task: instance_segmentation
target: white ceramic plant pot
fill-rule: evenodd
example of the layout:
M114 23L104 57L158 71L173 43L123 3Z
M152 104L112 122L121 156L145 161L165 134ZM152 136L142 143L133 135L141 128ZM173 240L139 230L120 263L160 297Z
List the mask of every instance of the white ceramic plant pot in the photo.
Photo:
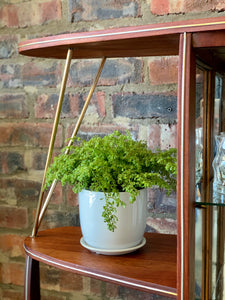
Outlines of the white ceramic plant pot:
M116 225L117 227L114 232L109 231L105 222L102 216L103 208L105 201L103 192L95 192L84 190L79 193L79 209L81 229L83 236L83 240L87 245L98 249L111 250L130 249L142 243L146 224L147 206L147 189L141 189L136 201L132 205L129 201L129 194L125 192L120 193L120 199L126 203L126 207L117 207L117 213L118 221Z

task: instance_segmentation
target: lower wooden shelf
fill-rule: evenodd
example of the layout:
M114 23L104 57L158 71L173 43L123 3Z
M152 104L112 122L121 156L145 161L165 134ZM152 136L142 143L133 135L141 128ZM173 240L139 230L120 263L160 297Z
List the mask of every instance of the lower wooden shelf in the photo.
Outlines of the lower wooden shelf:
M144 247L132 253L123 255L113 256L100 255L91 252L80 245L81 231L79 227L59 227L61 228L50 229L38 232L37 237L26 237L24 244L26 254L34 260L68 271L109 282L147 292L154 294L162 295L176 299L176 279L177 275L176 264L176 251L177 237L174 235L170 235L151 233L145 233L145 237L147 241Z

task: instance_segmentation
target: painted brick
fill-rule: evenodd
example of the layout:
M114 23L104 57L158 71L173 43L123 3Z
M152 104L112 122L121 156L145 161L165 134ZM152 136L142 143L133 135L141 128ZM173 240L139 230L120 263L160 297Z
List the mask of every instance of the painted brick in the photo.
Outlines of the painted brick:
M148 127L148 136L147 143L149 148L151 149L155 149L160 148L161 144L161 128L159 124L153 124Z
M158 148L162 149L177 148L177 126L176 124L172 125L164 124L153 124L148 127L148 137L147 142L148 146L152 149L156 149Z
M169 234L176 234L177 232L177 224L176 220L168 218L162 219L164 218L156 218L148 217L146 223L149 228L148 227L148 231L160 233Z
M24 229L28 227L28 212L27 208L10 207L6 206L1 206L0 215L0 227L19 229Z
M176 123L175 125L162 124L161 127L161 149L168 149L172 147L173 148L177 148L177 127Z
M52 124L42 123L2 123L0 126L0 145L4 146L8 145L9 146L19 146L48 147L51 135L52 129ZM58 131L55 142L55 147L61 147L63 142L62 135L62 126L58 126Z
M0 38L0 59L6 59L10 58L16 54L17 54L17 48L18 40L16 36L6 35L1 35Z
M100 2L93 0L80 1L74 0L69 0L69 9L72 23L83 20L86 21L94 20L109 19L114 19L126 17L138 17L140 8L139 5L139 1L124 0L122 1L111 0L107 1L105 0Z
M1 64L0 67L0 87L3 88L19 88L23 87L23 82L21 76L21 66L17 64Z
M10 4L0 7L0 28L5 26L10 28L13 27L24 27L34 25L44 24L50 21L55 20L61 20L61 0L51 0L53 1L39 2L34 3L26 2L18 4Z
M170 84L177 83L178 79L178 58L176 57L161 57L163 58L159 58L155 59L149 63L149 73L150 83L151 85L155 85Z
M21 286L25 285L24 284L24 264L20 263L3 263L1 267L1 272L2 282L6 284L13 284Z
M17 203L20 204L27 202L33 203L38 200L38 197L41 185L40 183L35 181L29 180L16 179L10 178L12 179L7 179L1 178L0 181L0 200L5 202L8 198L16 200Z
M172 95L162 94L138 94L132 93L134 94L117 94L112 96L113 105L114 117L120 116L135 119L152 118L157 119L162 118L166 118L170 120L174 120L177 115L177 97Z
M0 237L1 242L0 244L0 248L1 252L5 254L10 257L16 257L25 256L23 245L25 237L26 236L22 236L14 234L2 234Z
M109 59L106 63L103 69L101 76L99 80L99 85L107 86L110 85L130 83L138 83L143 82L142 66L142 62L140 59L132 58L127 58L123 59ZM71 68L68 81L68 86L72 87L81 86L87 86L91 85L97 72L98 66L99 66L99 62L95 60L83 60L75 63L71 65Z
M24 165L24 155L20 153L16 152L0 152L0 174L14 174L18 171L22 171L26 170L25 166Z
M147 209L148 207L148 212L152 214L167 214L174 215L175 218L176 216L176 194L177 193L173 192L169 195L167 195L165 190L162 190L158 188L152 188L148 190L149 195L148 196L148 202Z
M20 93L22 94L6 94L0 95L0 119L6 118L10 119L11 118L15 119L22 118L27 118L29 117L29 113L28 111L26 97L24 93Z

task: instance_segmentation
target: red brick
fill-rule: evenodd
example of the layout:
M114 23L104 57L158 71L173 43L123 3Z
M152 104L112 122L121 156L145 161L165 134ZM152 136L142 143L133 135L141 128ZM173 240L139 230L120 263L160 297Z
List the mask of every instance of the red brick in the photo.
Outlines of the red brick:
M80 129L78 133L78 136L85 139L86 138L90 138L95 135L103 136L111 133L116 130L123 132L125 132L128 128L124 126L110 123L106 124L94 125L81 125ZM66 137L67 138L71 137L74 128L74 124L72 127L72 125L68 127Z
M178 77L178 58L176 57L164 57L155 59L149 63L149 71L150 83L151 85L155 85L168 84L177 83Z
M224 1L212 0L213 1L197 0L183 0L182 2L182 6L181 11L186 13L189 12L199 12L219 10L224 10L225 6L225 5ZM178 0L176 2L178 1L178 5L179 5L179 1Z
M15 119L22 118L28 118L29 114L27 107L27 104L25 94L5 94L0 96L0 119L6 118L10 119L11 118Z
M5 206L1 206L0 215L0 227L14 228L17 229L24 229L28 227L28 209L26 208L11 207Z
M54 118L58 101L58 94L42 94L38 96L35 107L35 117L38 118ZM67 117L74 118L78 116L79 110L79 95L70 93L64 96L64 100L62 105L61 116L59 117L63 118Z
M101 295L102 286L103 282L99 280L91 278L90 281L90 285L91 293L92 293L96 295Z
M62 187L60 183L57 183L51 198L50 203L53 204L57 204L57 205L61 204L63 199L62 192ZM44 195L44 199L47 195L47 190Z
M22 236L13 234L2 234L0 237L1 242L0 245L0 251L4 253L8 255L6 256L12 257L16 257L25 256L23 245L25 237L26 236Z
M60 271L60 282L59 280L60 287L60 291L68 291L66 292L73 291L82 291L83 289L83 281L82 276L78 275L73 273Z
M60 20L62 16L61 7L61 1L59 0L53 0L51 1L47 1L43 3L40 3L38 6L40 10L39 15L41 24L44 24L50 20Z
M1 273L2 283L7 284L13 284L21 286L25 285L24 284L24 264L18 263L3 263L1 267Z
M5 26L10 27L17 27L19 23L18 12L18 6L16 5L7 5L0 8L0 25L1 27Z
M48 64L30 62L25 64L21 67L21 76L20 74L24 86L40 86L55 87L58 85L57 84L61 82L61 65L55 61L52 65L48 63Z
M0 174L14 174L18 172L19 171L25 171L26 169L24 165L24 154L23 154L16 152L0 152Z
M105 93L100 91L101 92L98 92L94 93L90 102L87 110L86 113L87 118L91 119L94 115L101 118L106 116L105 99ZM87 98L88 94L83 94L85 95L80 95L79 99L80 98L82 101L81 100L79 113L81 112L81 108L82 109Z
M78 194L76 194L72 191L72 187L67 187L66 189L66 193L67 205L73 207L77 207L79 202L78 198Z
M43 230L51 228L67 226L79 226L79 217L78 210L76 207L73 209L69 208L71 209L68 211L63 210L59 211L55 210L57 209L52 209L48 208L48 209L45 214L45 215L41 224L40 230Z
M48 147L49 145L53 124L41 123L2 123L0 126L0 145L4 146L8 145L11 146L19 146ZM55 145L57 147L61 147L63 142L62 133L62 128L60 125L56 136Z
M0 295L1 299L4 300L24 300L24 291L22 287L21 290L16 291L13 289L5 289L5 288L1 290Z
M152 0L151 2L151 6L150 8L152 13L158 15L164 15L169 13L170 12L169 9L170 5L169 4L170 0Z
M106 297L113 298L117 298L118 296L118 285L113 284L109 283L104 284L106 285Z
M38 197L41 185L40 182L33 181L29 180L15 179L14 178L8 179L2 179L4 178L0 179L0 200L6 202L7 204L7 200L12 201L13 201L18 204L24 205L24 202L31 203L38 200Z
M162 0L160 1L156 0L152 0L151 4L151 8L150 8L152 13L158 15L162 15L180 13L188 13L193 12L197 13L209 11L224 11L225 9L225 5L224 1L212 0L213 1L197 0Z
M108 86L117 84L134 83L143 83L143 61L138 58L124 58L122 59L111 59L107 61L104 67L100 77L98 85L103 86ZM68 87L89 86L93 83L100 61L90 60L74 62L71 66L70 72L68 80Z
M18 4L12 4L6 5L0 8L0 26L15 27L24 27L34 25L44 24L49 21L53 20L57 20L61 19L61 0L53 0L49 1L37 3L26 2Z

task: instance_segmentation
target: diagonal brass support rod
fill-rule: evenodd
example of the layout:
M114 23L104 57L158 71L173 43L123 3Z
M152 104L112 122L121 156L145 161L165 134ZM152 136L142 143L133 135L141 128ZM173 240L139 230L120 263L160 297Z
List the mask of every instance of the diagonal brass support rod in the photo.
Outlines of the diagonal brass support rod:
M98 82L103 68L105 63L106 59L107 58L103 57L100 65L98 70L94 81L88 95L80 115L73 132L68 144L68 146L71 146L73 142L73 139L76 135L79 129L81 124L84 117L89 104ZM51 186L45 201L40 212L38 222L38 226L40 226L42 220L50 200L55 187L57 182L56 178L51 185ZM68 149L65 153L65 154L69 154L69 150Z
M68 49L66 61L64 69L63 77L60 91L58 103L55 116L52 132L48 151L45 168L42 182L40 194L36 213L33 230L32 232L32 236L34 236L37 234L39 223L39 217L42 205L44 192L44 188L47 170L51 160L55 141L56 136L57 132L62 105L65 91L66 85L67 80L73 53L72 49Z

